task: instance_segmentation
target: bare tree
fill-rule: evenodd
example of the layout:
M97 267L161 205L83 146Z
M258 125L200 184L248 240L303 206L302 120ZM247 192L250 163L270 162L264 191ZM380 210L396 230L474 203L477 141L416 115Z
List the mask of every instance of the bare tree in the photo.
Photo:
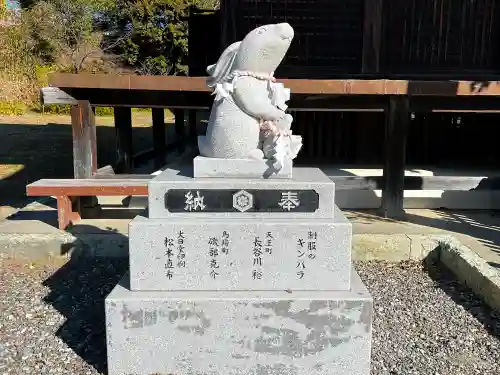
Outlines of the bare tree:
M117 46L130 35L121 35L112 37L105 31L99 29L96 24L96 19L99 9L106 0L40 0L30 11L33 37L38 43L40 57L44 59L49 63L54 63L60 66L61 70L70 70L74 73L78 73L85 69L86 64L93 59L103 59L104 55L109 54Z

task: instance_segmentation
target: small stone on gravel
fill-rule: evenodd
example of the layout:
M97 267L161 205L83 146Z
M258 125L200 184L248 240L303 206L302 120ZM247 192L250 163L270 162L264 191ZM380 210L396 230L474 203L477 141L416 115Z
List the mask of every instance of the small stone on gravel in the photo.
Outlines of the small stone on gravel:
M450 272L438 266L415 263L399 263L368 262L354 264L374 298L374 315L371 375L500 375L500 315L493 312L467 289L455 280ZM106 344L104 320L104 299L127 270L127 261L123 259L84 258L80 257L60 266L38 263L32 266L8 259L0 259L0 374L58 374L93 375L106 373Z

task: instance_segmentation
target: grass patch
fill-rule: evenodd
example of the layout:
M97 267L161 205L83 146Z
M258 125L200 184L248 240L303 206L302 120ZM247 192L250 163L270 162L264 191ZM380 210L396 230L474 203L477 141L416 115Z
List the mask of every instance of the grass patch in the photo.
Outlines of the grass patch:
M51 115L70 115L71 105L46 105L42 107L41 105L32 105L19 101L0 101L0 115L17 116L21 116L27 114L29 111ZM95 107L96 116L105 117L110 117L114 116L114 112L113 107ZM132 108L132 113L148 114L152 112L152 108ZM165 109L165 114L166 118L172 118L173 116L171 112L167 109Z
M70 105L46 105L43 109L43 113L48 114L61 114L70 115ZM95 107L95 112L96 116L100 116L105 117L114 115L113 107ZM151 113L152 110L149 108L132 108L132 113ZM36 111L42 112L41 108Z
M21 171L25 168L25 166L21 164L0 164L0 180L9 178L10 177Z
M0 102L0 114L2 115L6 115L17 116L25 114L28 111L29 107L25 104L22 102L12 101L14 102Z

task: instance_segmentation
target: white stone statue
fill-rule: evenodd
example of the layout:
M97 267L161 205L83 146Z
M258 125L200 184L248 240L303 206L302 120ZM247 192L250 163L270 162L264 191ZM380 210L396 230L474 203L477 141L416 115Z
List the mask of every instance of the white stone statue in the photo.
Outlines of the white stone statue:
M215 100L209 119L206 136L201 136L198 140L200 155L211 158L240 159L270 159L274 168L281 170L285 159L295 159L302 145L302 138L291 133L292 116L285 113L291 91L275 81L273 74L288 50L294 35L294 29L287 23L281 23L261 26L248 33L242 41L231 44L222 54L216 64L210 65L207 69L209 76L207 84L214 89Z

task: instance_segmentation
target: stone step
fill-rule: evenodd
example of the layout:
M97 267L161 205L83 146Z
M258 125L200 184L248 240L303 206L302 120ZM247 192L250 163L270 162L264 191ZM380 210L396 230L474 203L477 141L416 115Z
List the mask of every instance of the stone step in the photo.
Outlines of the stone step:
M319 290L349 290L351 258L352 225L338 208L335 214L337 221L321 219L279 219L257 220L253 219L189 218L152 219L138 217L131 221L129 228L129 253L132 290Z
M217 374L234 375L247 374L342 375L369 375L373 310L372 298L355 271L351 270L351 291L270 291L266 292L250 291L222 291L133 292L129 290L127 276L115 288L105 300L106 318L108 371L109 375L128 374Z
M269 160L230 159L216 158L198 156L193 159L194 177L197 178L245 178L290 179L293 175L293 161L289 159L285 159L281 170L275 170Z
M293 168L293 179L257 179L235 178L192 178L192 167L177 171L171 170L164 171L149 182L149 218L195 217L208 218L214 217L225 218L299 218L322 218L333 219L334 210L335 186L331 179L318 168Z

